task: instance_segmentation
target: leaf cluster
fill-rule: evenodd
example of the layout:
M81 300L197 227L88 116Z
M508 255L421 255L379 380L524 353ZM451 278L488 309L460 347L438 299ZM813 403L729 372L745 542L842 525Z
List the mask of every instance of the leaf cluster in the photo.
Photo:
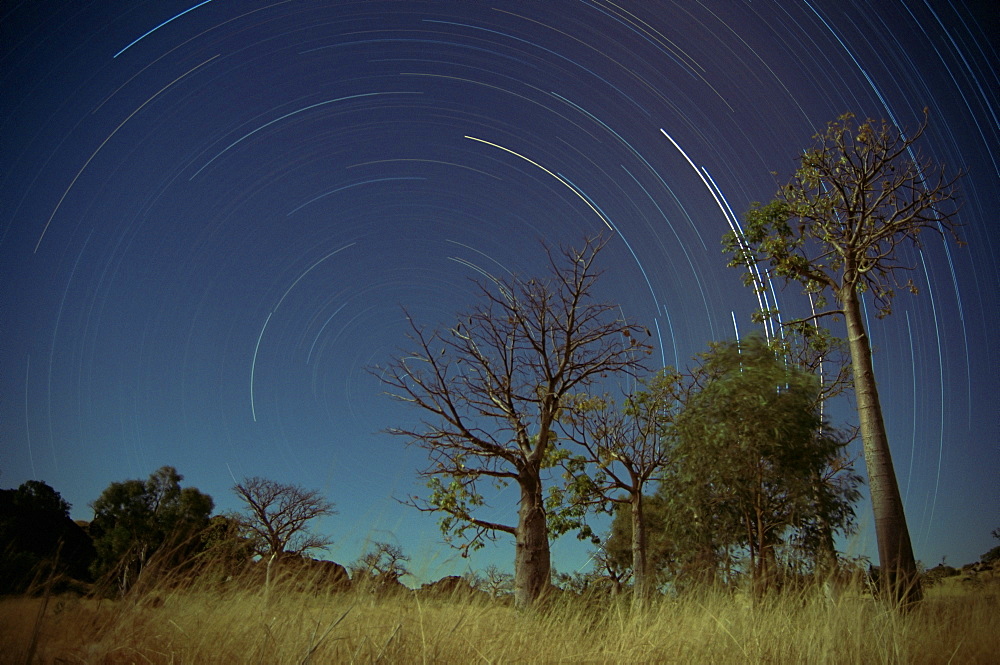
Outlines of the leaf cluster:
M91 505L94 511L94 518L89 529L98 555L92 567L95 576L120 577L124 580L137 576L143 565L165 544L183 542L206 526L215 504L211 497L192 487L180 488L180 482L183 478L172 466L163 466L143 481L135 479L111 483Z
M926 230L953 236L959 242L956 204L958 175L948 177L944 166L921 156L915 145L927 127L927 110L923 121L911 135L899 131L885 120L854 123L853 114L844 113L814 137L816 144L800 156L798 168L769 204L753 203L742 229L730 231L723 237L724 252L731 254L730 267L744 268L743 282L763 292L771 278L797 282L810 294L830 293L842 303L848 291L872 293L880 316L889 315L896 288L902 286L916 293L916 287L910 279L901 285L898 275L915 267L905 261L901 251L904 247L921 248L921 233Z

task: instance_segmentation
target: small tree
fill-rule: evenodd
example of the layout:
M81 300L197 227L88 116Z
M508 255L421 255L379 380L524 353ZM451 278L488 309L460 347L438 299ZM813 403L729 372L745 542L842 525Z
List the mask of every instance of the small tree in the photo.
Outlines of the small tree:
M881 317L889 314L900 271L910 270L897 253L900 246L920 247L920 233L925 230L956 236L956 177L946 177L944 167L919 157L914 146L927 127L927 110L922 124L908 137L884 121L853 124L853 114L844 114L816 136L817 145L801 154L799 169L768 205L755 204L748 213L743 233L730 232L723 238L726 251L734 254L729 266L748 268L743 281L762 287L753 266L766 265L771 276L800 283L807 293L818 295L819 313L786 324L802 329L823 315L842 315L846 323L858 411L879 552L882 585L894 601L905 606L922 598L916 566L893 465L873 370L870 341L867 335L859 294L871 292ZM825 309L824 295L831 295L839 307ZM915 293L912 279L904 285Z
M201 551L198 555L201 561L201 574L213 574L217 580L225 580L242 571L255 554L252 542L245 534L246 530L240 519L229 515L215 515L209 521L208 525L201 535Z
M605 541L599 548L591 553L594 575L609 587L611 594L617 596L622 592L624 585L628 583L632 576L632 561L630 544L632 537L627 537L628 545L615 547L615 524L631 526L631 519L621 518L624 512L616 509L611 533ZM657 560L655 556L647 557L651 560Z
M285 484L259 477L252 477L243 480L232 488L236 495L247 505L238 518L251 541L254 552L269 561L285 552L300 555L312 549L323 549L333 542L331 538L308 532L309 522L320 517L335 515L334 505L325 499L318 491L305 489L299 485Z
M428 333L411 321L414 349L385 367L372 370L388 387L395 398L418 406L428 418L418 426L388 430L427 450L432 463L422 472L432 492L427 500L413 499L409 503L422 510L444 513L440 526L448 539L461 538L463 551L482 546L483 540L504 532L515 537L515 603L526 608L550 585L550 517L558 521L559 531L573 527L573 521L548 515L541 471L557 462L559 418L566 397L611 374L640 370L646 349L635 337L643 329L620 319L615 306L593 301L593 289L598 276L595 261L604 241L588 239L583 250L548 251L551 275L544 279L511 278L480 286L483 303L461 317L453 328ZM486 520L475 513L486 502L479 485L483 480L500 487L516 482L521 492L516 525Z
M355 585L367 586L373 591L385 591L401 586L400 578L411 574L407 567L410 557L404 553L400 546L385 542L375 541L371 546L357 561L350 565L352 580Z
M481 587L485 591L494 599L507 596L513 593L514 585L514 576L504 571L494 564L490 564L486 569L483 576Z
M570 480L570 494L573 501L599 506L604 512L610 512L614 504L628 504L631 518L631 567L633 578L633 601L639 606L649 597L652 586L647 564L647 525L644 516L645 493L648 485L669 461L672 447L668 443L671 434L670 427L680 404L681 376L670 368L664 368L618 405L609 398L578 396L567 403L565 418L571 439L582 452L572 454L563 462Z
M676 421L678 437L677 456L683 484L702 494L708 487L718 511L737 517L741 530L737 542L748 547L754 588L759 592L766 590L777 576L775 550L792 530L814 524L819 518L841 527L844 515L854 516L849 504L853 496L841 496L817 487L816 480L840 454L844 444L819 417L817 407L818 382L814 376L785 363L760 337L741 342L715 345L698 370L700 388L689 397ZM681 487L669 487L667 491L683 491Z

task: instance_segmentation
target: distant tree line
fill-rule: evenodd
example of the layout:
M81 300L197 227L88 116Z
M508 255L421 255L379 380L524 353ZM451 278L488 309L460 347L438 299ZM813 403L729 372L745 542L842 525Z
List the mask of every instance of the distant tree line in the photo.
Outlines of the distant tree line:
M214 499L193 487L181 487L182 476L171 466L163 466L144 480L113 481L91 505L95 515L90 522L73 522L69 517L70 505L52 488L41 481L28 481L15 490L0 490L0 593L20 593L39 590L52 578L61 585L93 590L106 595L122 595L145 583L152 583L166 575L192 571L226 577L238 572L257 556L270 563L277 554L299 556L311 550L324 548L331 540L308 530L310 520L334 513L333 506L317 492L260 478L248 478L232 489L245 505L245 511L213 516Z

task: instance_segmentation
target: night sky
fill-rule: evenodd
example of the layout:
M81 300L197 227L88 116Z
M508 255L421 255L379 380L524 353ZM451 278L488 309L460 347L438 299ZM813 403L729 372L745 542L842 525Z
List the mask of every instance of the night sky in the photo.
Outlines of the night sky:
M988 532L1000 525L996 330L1000 327L997 215L1000 205L1000 95L997 16L994 2L814 0L803 1L369 1L25 0L0 7L0 486L44 479L73 504L73 518L91 520L89 505L110 482L144 477L167 463L216 500L217 511L236 509L233 480L254 474L322 490L340 512L319 526L337 540L326 556L345 564L358 557L369 539L400 544L422 580L498 563L511 570L514 540L505 537L467 562L443 544L435 519L394 500L420 491L425 454L380 431L421 416L388 398L370 369L406 347L404 306L420 324L449 324L475 300L477 277L544 273L544 245L579 245L588 234L609 235L598 296L653 332L655 363L684 366L710 342L750 334L757 300L721 252L720 236L756 201L769 201L815 133L845 110L912 128L931 110L921 153L969 174L961 181L964 248L928 233L923 250L903 252L920 294L899 293L892 317L879 321L867 305L879 387L916 556L926 564L971 562L995 544ZM588 548L569 536L553 544L554 567L565 572L585 568ZM876 556L870 507L862 503L859 535L840 543L849 554ZM515 520L517 490L497 495L485 519ZM795 286L777 294L786 313L804 312L807 302ZM839 405L838 419L857 422L846 403Z

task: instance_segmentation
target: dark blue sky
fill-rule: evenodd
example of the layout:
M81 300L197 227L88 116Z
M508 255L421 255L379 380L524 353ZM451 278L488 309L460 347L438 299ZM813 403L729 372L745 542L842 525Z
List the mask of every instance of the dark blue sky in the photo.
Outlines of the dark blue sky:
M965 248L928 235L923 251L904 250L920 295L900 294L891 319L870 321L879 385L916 554L925 564L971 562L993 545L988 531L1000 525L996 332L1000 325L997 224L1000 207L1000 95L997 20L989 2L701 1L393 2L67 1L6 2L0 12L0 280L0 468L6 488L32 478L45 480L73 504L73 518L91 519L87 505L112 481L145 476L168 463L227 510L238 506L228 489L236 478L257 474L322 490L341 511L321 526L337 539L328 556L348 563L370 538L402 544L423 578L460 571L470 564L442 545L435 521L393 501L420 488L414 474L426 458L379 430L420 416L387 399L366 368L389 360L405 342L404 305L421 323L448 323L475 298L471 281L482 273L543 271L542 242L569 245L614 226L599 295L654 331L658 361L683 365L710 342L749 333L756 300L721 254L720 237L754 200L769 200L813 135L845 110L914 127L928 106L932 123L921 145L923 154L969 173L962 181ZM586 547L566 537L553 546L555 567L573 571L586 565ZM859 505L861 534L843 544L849 553L875 555L870 508ZM512 563L514 543L504 539L471 560L473 568ZM518 493L511 488L498 496L486 519L513 520ZM803 311L805 300L792 288L778 295L787 312Z

